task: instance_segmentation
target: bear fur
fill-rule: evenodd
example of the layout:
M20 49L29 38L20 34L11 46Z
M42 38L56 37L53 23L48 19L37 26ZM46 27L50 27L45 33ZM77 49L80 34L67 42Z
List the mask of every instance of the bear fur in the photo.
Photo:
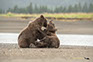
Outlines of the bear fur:
M41 31L41 36L39 37L46 36L42 38L44 39L41 39L38 43L38 41L35 43L36 47L43 48L47 47L45 48L49 47L47 48L58 48L60 44L60 42L56 34L57 29L56 29L54 24L51 20L47 26L47 30L46 28L43 33ZM46 35L45 36L45 34L46 34Z
M41 31L42 31L41 28L42 26L47 27L47 21L42 14L40 17L36 19L32 22L29 23L26 28L24 28L21 32L18 37L18 44L20 48L29 48L31 43L31 45L34 44L35 44L36 39L37 41L38 33L39 33L38 30Z

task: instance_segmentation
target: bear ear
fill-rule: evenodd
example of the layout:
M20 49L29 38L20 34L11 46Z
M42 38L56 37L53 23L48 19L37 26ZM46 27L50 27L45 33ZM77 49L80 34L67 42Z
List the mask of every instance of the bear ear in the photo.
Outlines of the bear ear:
M53 20L50 20L50 22L53 22Z
M39 17L44 18L44 16L42 15Z
M49 23L54 23L52 21L54 20L50 20Z

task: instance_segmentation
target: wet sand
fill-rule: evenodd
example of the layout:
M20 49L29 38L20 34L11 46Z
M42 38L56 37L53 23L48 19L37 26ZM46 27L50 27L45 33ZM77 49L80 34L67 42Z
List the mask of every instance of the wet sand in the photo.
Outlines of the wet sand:
M57 30L58 29L57 33L60 34L87 34L92 35L93 33L93 21L91 20L80 20L74 21L76 20L72 21L66 21L68 20L62 21L55 21L54 19L54 22L56 26ZM3 33L19 33L20 31L21 30L27 25L30 20L31 22L31 19L24 19L17 17L0 17L0 32Z
M88 47L90 46L86 47L88 46L72 46L62 45L58 48L57 49L53 48L19 48L17 44L0 44L0 62L93 62L93 47Z

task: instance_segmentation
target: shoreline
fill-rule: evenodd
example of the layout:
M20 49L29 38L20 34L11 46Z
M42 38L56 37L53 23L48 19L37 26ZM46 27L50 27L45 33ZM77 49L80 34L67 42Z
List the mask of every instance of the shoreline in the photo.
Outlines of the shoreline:
M73 45L78 46L93 46L93 40L92 42L93 35L80 35L66 34L57 34L58 37L60 41L60 45L70 45L75 46ZM0 33L0 43L12 43L10 44L16 43L17 45L18 41L17 38L18 40L18 35L20 34L17 33Z
M59 45L61 46L57 49L92 49L93 47L93 46L86 46L74 45ZM15 48L16 49L17 48L18 50L19 47L17 43L11 43L13 44L9 43L0 43L0 48ZM47 48L42 48L45 49L49 49ZM58 48L53 48L55 49L56 49ZM36 49L38 48L33 48ZM48 48L51 49L52 49L52 48ZM29 49L31 49L30 47ZM40 49L42 49L41 47Z

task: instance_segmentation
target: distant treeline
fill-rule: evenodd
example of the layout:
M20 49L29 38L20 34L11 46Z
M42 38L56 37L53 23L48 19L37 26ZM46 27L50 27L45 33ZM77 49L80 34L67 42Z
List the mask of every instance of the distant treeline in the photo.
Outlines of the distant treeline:
M34 7L32 3L31 2L29 6L28 4L28 6L24 8L19 8L16 4L16 6L13 7L15 8L10 8L6 11L2 10L3 9L0 9L0 13L6 13L10 12L15 13L31 13L29 14L36 13L72 13L70 12L74 13L81 12L85 12L90 13L88 12L93 12L93 3L89 3L91 4L89 5L88 6L86 2L83 6L79 3L72 6L73 5L69 5L68 7L59 6L54 8L50 8L47 6L42 6L34 5Z

